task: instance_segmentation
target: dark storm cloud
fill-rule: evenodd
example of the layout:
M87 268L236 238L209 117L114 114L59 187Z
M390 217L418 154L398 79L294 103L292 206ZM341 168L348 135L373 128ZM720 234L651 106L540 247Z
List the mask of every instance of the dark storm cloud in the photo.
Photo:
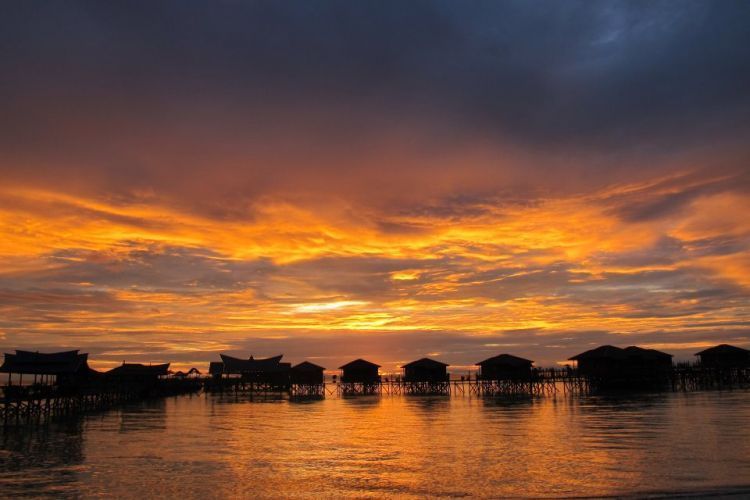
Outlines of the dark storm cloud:
M99 287L192 293L211 291L225 291L258 287L275 272L275 266L266 260L240 261L227 259L208 249L158 245L144 246L138 242L122 242L115 251L98 251L71 249L57 251L46 256L51 268L16 276L0 277L0 284L19 290L29 287L60 286L76 286L83 283Z
M750 171L743 169L732 173L717 174L709 169L668 178L642 189L627 193L613 196L605 201L612 207L607 211L631 222L641 222L663 218L676 214L683 210L692 202L701 197L722 192L733 192L742 193L750 189Z
M746 2L512 2L209 2L25 2L5 2L0 23L0 55L4 66L2 147L5 155L27 157L29 150L64 153L58 164L96 163L112 183L132 182L143 177L159 182L160 172L126 146L157 147L149 137L156 130L180 143L194 162L202 160L192 141L211 140L211 151L233 156L250 140L261 157L266 134L284 136L290 146L314 151L314 142L305 145L304 135L337 142L338 151L367 151L370 133L417 122L432 130L431 149L467 136L549 147L625 148L630 151L685 147L700 133L728 140L727 128L747 126L750 73L750 5ZM174 165L162 165L170 174L190 166L173 157Z
M377 1L164 1L3 2L0 11L0 344L9 347L87 346L107 359L206 361L222 351L319 359L330 368L368 352L393 362L438 353L452 363L469 364L506 350L548 364L599 344L659 343L681 345L728 340L748 345L748 224L743 216L750 184L747 166L750 124L750 3L743 1Z

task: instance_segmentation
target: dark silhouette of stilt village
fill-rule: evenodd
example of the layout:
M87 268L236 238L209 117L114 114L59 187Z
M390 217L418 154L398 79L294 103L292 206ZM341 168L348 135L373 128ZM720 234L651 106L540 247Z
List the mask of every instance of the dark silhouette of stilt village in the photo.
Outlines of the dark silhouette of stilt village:
M262 395L287 395L291 398L323 398L327 396L396 395L473 395L485 397L509 397L549 395L558 393L579 394L649 391L682 391L745 388L750 387L750 350L724 344L697 352L698 362L673 364L672 355L656 350L633 346L623 348L607 345L586 351L569 358L571 365L554 368L538 368L531 360L505 353L477 362L477 373L451 376L448 371L449 364L428 358L422 358L402 365L402 373L395 375L382 375L378 364L362 359L353 360L326 376L326 368L310 361L304 361L295 365L282 361L283 355L265 358L240 358L220 353L220 361L211 361L207 375L194 368L186 372L171 372L169 363L151 365L127 362L106 372L94 371L88 364L88 355L75 350L52 353L44 353L20 350L6 354L0 372L8 375L1 385L0 416L4 426L41 422L57 417L105 409L129 402L151 398L195 393L201 390L219 393Z

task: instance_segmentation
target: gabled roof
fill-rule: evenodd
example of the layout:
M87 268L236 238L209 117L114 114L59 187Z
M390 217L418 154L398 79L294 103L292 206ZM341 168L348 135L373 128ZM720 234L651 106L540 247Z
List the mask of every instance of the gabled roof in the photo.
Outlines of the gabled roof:
M374 367L376 368L380 368L380 365L364 360L360 358L343 365L338 369L349 369L366 368L370 368Z
M412 367L433 368L444 368L450 365L442 362L441 362L428 358L421 358L421 359L410 362L402 366L402 368Z
M508 354L501 354L477 363L475 365L484 366L490 366L494 365L518 367L524 367L533 363L534 361Z
M292 367L292 370L297 371L322 371L326 369L321 366L315 364L308 361L304 361Z
M623 349L609 345L605 345L583 352L568 359L576 361L587 359L624 359L625 355Z
M665 359L674 357L670 354L653 349L648 349L635 346L630 346L625 349L609 345L604 345L569 358L569 360L573 360L578 361L588 359L606 359L621 360L637 358L648 359Z
M631 357L635 356L644 358L657 359L661 358L663 359L672 358L673 355L660 351L653 349L649 349L643 348L636 346L629 346L623 350L627 356Z
M229 373L236 374L254 372L264 372L277 371L288 368L287 364L279 363L283 355L262 359L255 359L251 357L248 359L242 359L222 354L220 354L224 367L224 373Z
M79 350L68 351L53 353L43 353L20 350L16 350L15 354L6 353L3 365L0 368L0 372L9 373L16 373L46 375L57 375L78 373L83 370L90 371L87 362L87 358L88 354L79 354Z
M700 356L707 354L743 354L745 355L750 354L750 350L745 349L731 345L727 344L721 344L716 346L706 349L695 354L695 355Z
M105 373L108 375L121 376L162 376L168 374L170 363L151 365L146 365L138 363L123 363L122 365L114 368Z

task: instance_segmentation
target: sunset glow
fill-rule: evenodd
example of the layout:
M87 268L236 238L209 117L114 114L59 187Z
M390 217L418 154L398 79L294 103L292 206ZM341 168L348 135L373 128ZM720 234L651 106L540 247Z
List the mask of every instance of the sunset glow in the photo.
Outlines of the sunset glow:
M334 26L305 32L306 15L285 20L303 32L275 45L271 38L254 40L247 52L221 52L225 37L251 38L270 12L248 6L252 27L227 22L220 31L192 26L187 17L173 20L171 36L190 57L182 58L154 32L143 33L144 45L133 43L126 26L111 21L104 7L66 11L61 22L45 32L24 9L8 38L33 57L14 59L2 99L5 106L0 171L0 339L3 349L80 349L91 353L93 367L106 368L127 360L146 362L172 361L175 368L204 367L221 352L263 356L283 353L291 360L313 359L330 369L353 357L368 356L390 371L407 360L433 353L455 366L466 366L505 350L550 366L584 349L603 343L652 346L688 360L698 348L722 342L750 345L750 209L746 115L740 116L742 79L699 77L701 63L714 58L711 46L663 71L685 88L657 103L649 64L649 49L637 62L626 54L628 29L666 52L692 36L692 16L679 17L662 32L653 24L623 23L618 8L571 34L563 49L542 36L522 66L480 18L406 12L380 19L385 33L404 16L422 27L402 44L373 48L366 32L339 27L354 52L373 50L384 67L359 65L352 56L327 49ZM436 57L448 49L432 37L443 30L455 37L455 59ZM61 64L54 77L32 71L34 58ZM116 66L99 57L101 47L119 51ZM29 25L46 34L30 41Z

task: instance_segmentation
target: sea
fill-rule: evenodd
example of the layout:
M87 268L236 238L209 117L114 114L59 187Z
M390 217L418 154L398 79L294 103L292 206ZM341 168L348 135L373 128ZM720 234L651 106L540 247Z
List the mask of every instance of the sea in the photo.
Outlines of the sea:
M483 398L469 395L328 397L320 400L292 400L288 398L204 393L143 402L104 412L23 428L5 428L0 436L0 497L100 498L449 498L677 496L750 497L750 391L736 391L588 396L562 395L515 399Z

